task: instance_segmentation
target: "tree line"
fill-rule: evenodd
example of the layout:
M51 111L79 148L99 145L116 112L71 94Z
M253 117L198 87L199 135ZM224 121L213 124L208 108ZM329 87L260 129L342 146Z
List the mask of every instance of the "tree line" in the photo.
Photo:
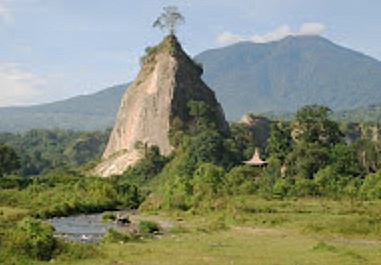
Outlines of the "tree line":
M200 194L206 194L219 197L241 194L255 194L275 198L306 196L325 196L337 198L345 196L361 196L368 199L381 198L380 189L378 181L381 167L381 144L375 134L364 134L353 142L348 140L343 132L341 124L330 119L331 110L327 107L318 105L305 106L298 110L295 120L286 122L276 121L272 123L270 135L265 145L259 145L246 124L230 123L230 135L222 135L217 129L214 118L207 104L201 101L189 101L188 106L189 116L193 117L192 122L186 125L173 117L169 138L176 151L168 157L163 157L156 146L138 145L146 157L122 174L111 178L117 186L132 185L137 188L140 199L153 191L162 195L165 206L189 209L193 207L193 203L202 201ZM0 134L0 175L9 175L13 173L20 176L54 176L60 170L81 175L98 161L106 144L110 130L103 132L79 132L64 130L32 130L22 134ZM265 168L252 168L241 164L253 154L255 146L265 146L262 150L269 165ZM10 180L2 177L1 187L26 187L31 181ZM200 192L209 185L210 190Z
M179 130L172 134L178 144L173 157L158 175L163 185L154 200L163 202L160 207L176 208L184 210L195 209L218 209L224 205L223 201L234 195L255 195L276 199L307 197L324 197L336 199L381 199L381 143L377 138L377 131L370 138L366 133L352 142L347 139L340 124L330 119L331 110L326 106L310 105L299 108L294 121L286 122L277 121L272 124L270 136L263 151L266 155L267 167L258 168L242 165L242 161L247 160L252 155L254 147L258 145L245 124L230 124L231 134L227 136L222 135L217 131L212 119L208 117L208 107L199 102L197 106L189 106L190 115L195 116L195 124L187 130ZM144 202L144 207L152 207L153 201Z

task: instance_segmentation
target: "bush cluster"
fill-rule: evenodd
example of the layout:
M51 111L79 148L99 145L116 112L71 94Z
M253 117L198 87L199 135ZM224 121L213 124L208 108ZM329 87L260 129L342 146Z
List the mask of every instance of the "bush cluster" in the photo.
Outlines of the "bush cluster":
M43 260L50 260L57 246L57 241L53 235L54 231L53 227L39 220L32 218L28 217L23 220L19 223L15 229L11 230L7 238L8 247L12 252L27 256L32 259Z
M137 228L139 233L143 235L156 234L160 232L161 230L159 224L153 221L145 220L138 222L138 226Z

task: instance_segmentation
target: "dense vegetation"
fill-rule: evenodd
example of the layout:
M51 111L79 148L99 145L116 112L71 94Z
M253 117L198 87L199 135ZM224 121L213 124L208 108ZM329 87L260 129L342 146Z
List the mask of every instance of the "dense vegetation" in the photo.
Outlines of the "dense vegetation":
M25 176L39 175L45 171L62 167L76 169L93 160L99 159L104 149L109 136L110 130L102 132L98 131L94 132L84 132L58 129L52 130L38 129L34 129L21 134L0 133L0 142L12 148L18 156L20 161L20 175Z
M379 104L375 105L365 106L354 109L338 111L334 113L333 114L333 119L344 122L349 121L358 123L366 121L376 123L380 123L381 119L381 104Z
M105 179L83 175L99 160L105 146L110 131L100 132L83 132L63 130L33 130L20 134L4 133L0 134L0 204L0 264L33 264L33 260L47 260L56 259L69 260L96 257L98 251L95 246L66 242L52 236L55 229L41 220L49 217L58 216L65 216L73 214L101 212L105 210L128 209L136 209L142 201L142 195L134 181L121 180L117 177Z
M244 159L253 143L253 139L247 138L243 131L237 130L237 125L232 126L232 136L228 138L224 137L214 130L210 120L205 116L200 119L199 128L182 133L183 138L176 151L174 157L159 175L165 186L160 191L143 205L148 208L157 207L157 200L163 203L158 207L163 207L197 211L218 210L225 207L231 195L240 194L252 195L257 194L267 198L281 199L285 198L322 197L336 199L342 198L381 199L379 179L381 166L381 144L377 140L378 130L368 138L366 134L351 143L347 143L338 123L329 119L330 110L326 106L312 105L301 108L296 115L296 121L289 123L273 123L271 134L265 151L268 155L268 166L264 168L253 168L239 165Z
M259 43L245 42L238 43L230 46L203 52L195 57L196 61L202 63L204 70L204 79L208 85L217 91L218 98L225 110L229 119L234 120L239 119L244 113L251 112L259 113L268 111L289 112L294 112L304 104L324 104L335 110L352 109L358 107L364 107L374 104L380 104L381 96L378 91L381 84L381 62L359 53L334 44L328 40L318 36L291 36L282 40L263 44Z
M375 124L380 124L381 118L381 104L376 104L378 105L373 105L360 107L353 109L340 110L334 112L330 115L332 119L338 122L345 123L364 124L362 123ZM274 112L265 112L261 114L263 116L273 120L286 120L290 121L295 119L295 113L287 112Z
M93 255L100 258L96 245L87 246L64 242L54 237L52 228L43 222L43 218L118 209L139 209L143 212L157 211L175 212L177 216L208 216L211 220L207 227L199 227L200 231L226 230L228 224L286 226L300 224L304 232L313 233L351 235L381 239L379 224L381 218L377 200L381 199L381 144L377 127L363 127L363 132L349 138L344 134L350 131L347 124L338 123L330 119L330 109L324 106L312 105L300 108L292 122L272 122L270 137L266 143L259 143L246 124L230 124L230 135L223 135L218 132L209 108L204 102L191 101L188 105L189 115L194 116L193 123L183 126L175 121L169 138L176 149L170 157L162 157L157 147L137 143L136 147L144 154L144 158L121 175L104 179L87 176L103 151L109 132L82 132L63 130L33 130L20 134L0 133L0 262L6 264L32 264L32 261L56 259L65 260L88 258ZM252 167L241 164L252 155L255 146L266 146L261 150L268 163L266 167ZM137 237L110 230L103 243L127 242ZM159 230L157 224L148 221L142 222L140 230ZM312 215L327 214L326 221L317 222L307 217L306 212ZM191 227L177 227L177 232L188 231ZM326 245L315 244L316 248L325 248ZM340 209L336 204L344 204Z

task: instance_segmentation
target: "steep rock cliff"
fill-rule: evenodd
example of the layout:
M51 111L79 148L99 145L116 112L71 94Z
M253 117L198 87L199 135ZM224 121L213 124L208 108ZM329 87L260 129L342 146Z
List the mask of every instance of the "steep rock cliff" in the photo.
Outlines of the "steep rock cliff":
M214 116L218 129L222 132L228 132L228 125L221 107L217 101L214 92L208 88L201 79L202 68L193 61L182 49L175 36L169 35L157 46L149 49L147 54L143 61L142 67L137 77L124 94L114 128L112 132L101 163L97 166L95 173L104 177L121 173L143 157L138 147L139 143L158 146L162 154L168 155L173 149L169 140L169 134L173 119L180 119L185 125L192 123L192 118L189 114L187 105L190 100L203 101L208 104Z

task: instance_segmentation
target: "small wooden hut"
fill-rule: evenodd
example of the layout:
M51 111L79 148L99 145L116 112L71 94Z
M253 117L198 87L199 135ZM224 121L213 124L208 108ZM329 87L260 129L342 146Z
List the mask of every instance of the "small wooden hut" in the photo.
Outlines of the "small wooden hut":
M250 160L242 162L247 165L254 166L262 167L267 165L267 162L261 159L260 156L259 149L257 148L255 148L255 150L254 154Z

